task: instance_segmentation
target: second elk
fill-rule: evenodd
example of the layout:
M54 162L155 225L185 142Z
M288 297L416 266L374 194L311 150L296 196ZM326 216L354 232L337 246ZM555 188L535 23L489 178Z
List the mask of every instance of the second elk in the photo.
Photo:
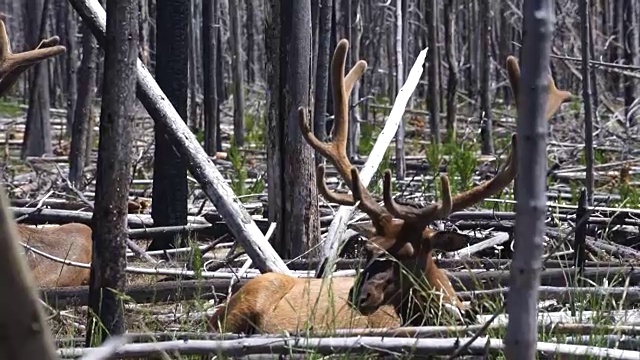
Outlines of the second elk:
M56 257L66 260L89 264L92 256L92 248L91 227L78 223L70 223L61 226L36 228L21 224L16 226L20 241L25 245L28 266L38 287L56 287L79 286L89 282L90 269L68 265L44 257L30 249L35 249ZM33 65L59 55L65 52L65 47L60 45L58 36L42 40L35 49L17 53L12 53L9 39L4 21L0 20L0 96L5 95L14 85L20 76Z

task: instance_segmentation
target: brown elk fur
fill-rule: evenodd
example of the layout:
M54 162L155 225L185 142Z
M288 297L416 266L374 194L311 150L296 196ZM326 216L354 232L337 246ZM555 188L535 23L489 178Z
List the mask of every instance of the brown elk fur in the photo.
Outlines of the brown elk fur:
M392 306L381 307L371 314L363 315L352 308L348 301L347 297L354 278L342 277L335 277L329 280L311 278L303 279L276 273L266 273L250 280L232 296L227 303L218 308L209 321L210 327L213 331L251 334L255 333L302 332L306 331L323 332L330 332L334 329L346 328L396 327L401 323Z
M36 228L20 224L16 227L22 243L48 254L65 260L90 264L92 259L92 231L89 226L79 223L70 223L60 226ZM56 287L79 286L88 284L90 269L63 264L47 258L26 248L27 261L36 283L40 287Z
M67 260L89 264L91 262L92 248L91 228L83 224L71 223L62 226L39 228L30 227L25 225L17 225L17 231L21 242L45 253ZM35 64L63 53L66 51L65 47L58 45L60 39L56 36L42 40L35 49L18 53L12 52L4 21L0 20L0 95L6 94L22 73ZM88 282L90 269L61 264L34 253L27 249L28 264L37 285L41 287L66 286L78 286Z

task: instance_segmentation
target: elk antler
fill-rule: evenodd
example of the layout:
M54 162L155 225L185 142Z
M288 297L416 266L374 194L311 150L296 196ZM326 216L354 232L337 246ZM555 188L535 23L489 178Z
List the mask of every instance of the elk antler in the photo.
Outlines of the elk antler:
M453 197L453 201L452 212L459 211L499 192L511 182L515 177L517 173L517 164L516 137L514 133L511 142L511 153L504 169L493 178L471 189L457 195ZM559 90L556 86L553 77L549 75L550 79L548 89L549 91L545 114L545 118L548 120L557 112L562 104L571 100L572 94L567 91ZM510 84L513 92L516 105L516 109L519 109L518 103L520 74L520 70L517 57L512 56L507 57L506 65Z
M56 56L65 52L66 48L58 44L60 40L57 36L42 40L35 49L19 53L12 53L9 39L4 21L0 20L0 95L6 93L15 83L20 75L31 66L46 59Z
M548 89L549 92L548 97L545 114L545 118L548 120L554 115L563 103L571 101L572 96L571 92L560 90L556 87L555 82L551 74L548 75L550 79ZM507 71L510 84L513 92L516 105L518 109L519 84L520 78L520 70L517 57L512 56L508 56L506 62Z
M319 153L333 164L340 175L353 193L357 192L360 194L358 207L370 217L373 224L380 233L385 232L381 223L382 217L390 215L385 208L376 202L361 181L354 182L353 173L354 169L347 156L346 149L349 121L348 99L355 83L362 75L367 67L366 61L360 60L356 63L346 76L344 75L346 59L349 43L346 39L342 39L337 45L331 64L331 79L334 102L334 119L332 142L323 142L316 138L312 131L308 121L305 108L299 108L299 127L305 140ZM357 203L353 195L336 193L328 189L324 179L325 169L324 165L319 165L317 169L317 185L320 192L327 200L341 205L352 206Z
M421 209L417 209L412 207L397 204L391 195L391 173L388 169L384 174L383 192L385 208L394 216L408 222L427 225L433 221L447 217L451 211L452 207L452 200L448 177L442 173L440 178L442 187L442 199L441 203L435 203Z

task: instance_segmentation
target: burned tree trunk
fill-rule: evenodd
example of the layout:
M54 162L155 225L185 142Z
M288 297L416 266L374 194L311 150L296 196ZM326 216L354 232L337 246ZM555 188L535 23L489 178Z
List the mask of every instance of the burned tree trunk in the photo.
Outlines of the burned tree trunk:
M309 105L309 81L311 41L311 23L310 0L295 0L284 2L274 0L267 3L267 28L266 33L267 75L269 87L267 124L269 139L267 143L268 171L269 220L278 224L273 244L282 258L290 258L300 255L317 243L319 235L319 225L313 151L303 140L298 125L298 107Z
M107 19L103 92L100 125L100 134L95 205L93 217L93 251L89 299L91 310L88 321L86 340L86 344L94 344L102 342L109 336L125 333L124 312L124 305L118 292L124 292L125 285L126 249L127 228L126 224L131 162L131 139L130 125L133 120L136 95L136 68L138 53L138 40L137 36L138 16L136 3L131 1L109 1L107 5ZM99 319L94 318L93 314L97 314Z
M204 144L205 151L211 156L215 155L217 151L217 140L216 135L219 119L219 105L216 86L217 82L216 57L217 37L216 35L219 30L215 25L217 22L217 1L202 1L203 7L203 27L202 31L203 55L203 75L204 109L204 129L205 133Z
M139 0L139 35L140 56L143 63L148 67L150 60L149 30L150 26L149 25L149 7L148 0Z
M78 93L77 82L77 60L76 55L77 41L76 37L78 28L77 29L76 13L68 2L64 1L66 20L66 38L65 45L67 49L66 62L67 73L66 77L67 89L67 102L66 106L67 112L67 122L65 130L66 134L70 136L74 118L74 112L77 100Z
M403 29L403 18L409 15L405 12L403 13L403 0L396 0L395 9L395 34L396 38L395 49L395 54L396 84L397 94L403 86L405 73L404 66L404 52L409 51L404 46L406 43L402 40L405 35L406 29ZM405 176L405 130L405 121L403 117L398 128L397 132L395 148L396 164L396 180L403 180ZM436 48L432 48L429 52L433 52Z
M247 78L248 83L252 84L256 81L256 77L254 64L255 54L255 23L255 7L254 0L246 0L246 25L247 46L246 63L245 61L246 66Z
M234 141L239 146L244 146L244 75L242 53L241 21L239 14L241 1L239 0L233 0L232 3L236 6L230 10L231 40L233 76L234 92L233 96L234 102Z
M75 105L70 146L69 159L69 179L76 187L83 188L82 180L84 167L88 160L90 152L86 150L91 148L90 135L92 131L93 123L92 116L93 118L92 104L96 90L97 62L97 44L95 39L91 32L85 24L82 24L82 58L79 70L78 85L78 97Z
M320 0L319 3L320 8L318 12L318 30L317 34L318 48L316 62L316 69L314 93L314 110L313 115L314 129L314 133L317 138L323 141L326 139L326 115L329 79L330 46L331 38L331 21L333 14L333 0ZM319 164L322 158L316 154L316 163Z
M34 65L29 92L29 107L27 111L27 116L25 132L20 156L24 159L28 156L39 156L52 152L50 116L50 100L49 69L46 61ZM48 13L48 0L29 0L25 2L25 12L26 36L26 42L31 48L35 48L46 33L46 28Z
M458 81L458 67L455 52L456 40L454 39L456 14L455 13L457 0L446 0L444 3L444 32L445 52L448 69L448 80L447 87L446 110L447 108L446 117L447 141L455 141L456 137L456 127L457 105L456 100Z
M157 1L156 17L157 31L157 47L156 76L158 84L183 120L187 120L188 74L188 60L189 50L188 27L190 8L190 0ZM156 123L155 128L155 144L152 207L152 217L156 226L170 226L183 225L187 223L187 199L188 195L187 176L187 168L185 163L172 147L165 130L160 124ZM156 237L149 246L148 250L160 250L185 245L184 239L179 241L172 236Z
M622 25L624 37L621 39L624 46L624 60L627 65L633 66L637 65L638 47L638 41L637 16L634 7L636 6L636 2L632 0L623 0L623 18ZM637 115L633 114L631 116L631 105L634 102L636 94L636 85L637 81L634 77L623 75L624 83L624 103L627 115L632 117L627 119L629 126L635 126L637 122Z
M491 41L492 12L490 3L486 1L481 1L480 7L481 25L481 45L480 49L481 57L481 72L480 92L481 102L480 113L481 127L480 131L481 141L481 150L482 154L494 154L494 149L492 131L491 87L490 85L491 73L491 51L490 47Z

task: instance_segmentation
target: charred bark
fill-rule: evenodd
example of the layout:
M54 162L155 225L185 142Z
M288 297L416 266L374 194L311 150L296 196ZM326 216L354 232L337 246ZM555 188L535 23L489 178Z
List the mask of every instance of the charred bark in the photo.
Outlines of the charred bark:
M74 112L78 96L77 79L77 69L78 67L76 54L77 44L77 38L76 38L78 29L76 17L76 13L68 2L64 1L66 20L66 24L65 28L66 32L65 41L65 45L67 49L66 57L66 71L67 97L66 102L67 116L66 120L67 120L65 131L67 135L71 135L75 112Z
M44 154L50 154L52 150L50 116L50 94L48 61L43 61L32 67L32 74L29 91L29 106L27 112L27 116L25 132L21 152L21 156L24 160L27 156L40 156ZM26 43L30 44L30 48L35 48L41 39L45 37L48 14L49 0L29 0L25 2L25 15L26 32Z
M218 127L219 117L219 107L218 96L216 87L217 81L217 68L216 63L217 51L217 32L219 31L215 25L217 21L217 1L202 1L203 7L203 27L202 31L203 37L203 73L204 111L204 129L205 133L204 144L204 148L208 155L214 156L217 151L217 139L216 135Z
M438 55L437 19L438 3L436 0L430 0L428 3L428 17L427 22L429 49L428 52L428 93L430 136L431 142L437 144L441 143L440 136L440 105L439 101L440 87L438 69L439 56Z
M327 103L329 80L330 47L331 37L331 23L333 12L333 0L320 0L319 3L320 8L318 12L318 30L317 34L318 44L316 72L314 94L314 110L313 114L314 128L314 133L317 138L324 141L327 135L326 129ZM316 164L321 164L322 158L316 153Z
M269 136L267 145L268 165L269 220L278 224L273 243L281 257L286 258L298 256L315 245L319 238L318 196L315 184L315 167L312 148L303 141L298 125L298 107L309 105L309 81L311 41L311 26L310 0L294 0L283 2L273 0L268 3L266 43L267 57L267 81L269 85L267 125Z
M491 4L486 1L481 1L480 5L481 29L481 46L480 50L481 54L480 90L481 104L481 117L480 115L481 125L480 133L481 139L481 150L482 154L494 154L494 148L492 130L491 88L490 84L491 74L491 50L490 52L491 37L492 17Z
M444 32L445 52L448 69L447 98L446 99L446 118L447 141L455 141L456 137L457 109L456 99L458 82L458 67L456 59L456 54L455 50L456 42L454 38L455 28L455 22L456 0L446 0L444 3Z
M119 293L124 293L126 276L124 270L126 266L127 209L131 162L131 138L130 125L133 120L136 95L136 67L138 56L138 37L131 34L137 34L138 18L136 3L131 1L108 1L107 6L107 17L104 83L100 124L100 134L95 205L93 217L93 251L90 281L90 312L87 329L86 344L95 344L104 341L107 337L124 333L126 329L124 321L124 304ZM95 318L93 314L97 314L100 322Z
M242 53L241 20L239 15L240 11L240 0L232 0L234 6L230 11L231 39L233 76L234 92L233 96L234 104L234 141L239 146L244 146L244 71Z
M82 180L85 166L89 159L90 152L86 149L91 149L91 135L93 124L93 116L92 105L96 90L97 62L97 52L98 52L96 40L86 25L82 24L82 58L79 70L78 83L78 97L75 106L74 112L69 157L69 179L73 185L79 188L83 188Z
M156 16L157 32L157 47L156 78L160 87L185 122L187 118L188 76L188 57L189 53L188 22L190 22L190 0L164 0L157 2ZM155 142L152 208L152 217L156 226L173 226L187 224L187 199L188 195L187 176L187 168L184 162L173 148L167 136L165 128L156 122L155 128ZM166 249L187 244L178 234L176 238L169 236L154 239L149 246L148 251Z

